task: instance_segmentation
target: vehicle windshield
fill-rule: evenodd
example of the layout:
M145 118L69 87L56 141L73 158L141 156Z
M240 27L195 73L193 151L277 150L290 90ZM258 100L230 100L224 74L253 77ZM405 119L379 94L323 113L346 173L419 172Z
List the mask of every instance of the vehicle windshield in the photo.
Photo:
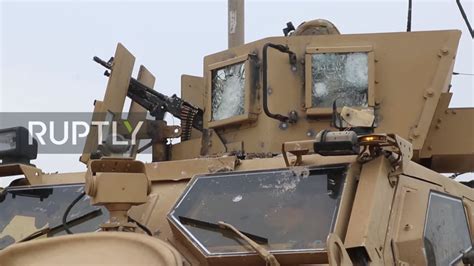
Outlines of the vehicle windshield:
M216 225L221 221L231 224L244 234L270 251L279 252L305 252L324 251L326 247L326 239L329 233L333 231L340 200L343 191L345 180L346 166L333 166L321 168L302 168L245 172L223 173L201 176L197 176L191 183L169 215L170 220L207 255L226 255L254 252L248 245L242 245L242 240L226 230L219 229Z
M62 225L62 218L66 210L73 200L79 196L84 190L83 184L76 184L72 185L45 186L31 187L17 187L7 188L0 194L0 250L16 242L43 236L49 237L66 234ZM89 197L85 196L78 202L74 205L69 214L67 220L71 231L75 233L96 231L99 227L99 225L107 221L109 217L107 210L102 207L91 206Z

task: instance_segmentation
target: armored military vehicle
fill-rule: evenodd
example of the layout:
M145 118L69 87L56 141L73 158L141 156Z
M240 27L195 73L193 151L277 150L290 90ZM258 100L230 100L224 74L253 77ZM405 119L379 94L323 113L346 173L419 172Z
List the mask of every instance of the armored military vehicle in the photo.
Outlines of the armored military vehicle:
M94 61L105 67L108 83L103 101L95 101L91 127L80 161L87 165L86 172L46 174L28 162L36 157L38 143L27 143L28 132L24 127L0 130L0 176L24 175L2 191L0 201L0 265L316 265L457 265L474 263L472 244L474 233L474 192L472 188L440 173L461 173L474 171L474 108L448 108L451 97L450 86L461 30L343 35L331 22L322 19L305 22L295 29L290 23L284 30L285 36L267 38L243 45L243 1L229 1L230 49L204 57L203 77L182 75L180 96L166 96L154 89L155 77L142 65L136 78L131 77L135 58L120 42L113 57L106 61L94 56ZM151 148L153 163L136 161L136 155ZM164 117L166 112L180 119L180 126L168 125ZM126 97L132 99L128 114L122 114ZM180 137L180 142L169 142Z

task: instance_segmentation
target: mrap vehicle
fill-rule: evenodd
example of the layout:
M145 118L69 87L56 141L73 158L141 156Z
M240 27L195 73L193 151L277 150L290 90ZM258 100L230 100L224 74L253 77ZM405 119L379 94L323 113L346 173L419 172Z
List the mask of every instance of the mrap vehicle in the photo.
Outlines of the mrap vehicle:
M86 172L46 174L29 162L37 157L38 142L27 142L30 133L23 127L0 129L0 177L23 175L0 192L0 265L335 265L474 265L474 191L470 182L460 183L444 173L464 173L474 171L474 108L449 108L451 82L461 31L457 30L342 35L330 21L319 19L305 22L295 28L290 22L284 30L284 35L243 44L243 1L229 0L229 49L203 57L203 77L183 75L181 79L181 96L167 96L154 89L155 77L142 65L137 77L131 77L135 58L120 42L111 60L93 59L105 68L108 84L102 101L95 101L90 131L80 161L87 165ZM152 149L152 163L143 163L135 158L146 149ZM167 125L165 113L180 119L180 125ZM128 114L122 114L126 98L132 99ZM115 127L103 127L93 121L114 122ZM169 141L180 137L180 142Z

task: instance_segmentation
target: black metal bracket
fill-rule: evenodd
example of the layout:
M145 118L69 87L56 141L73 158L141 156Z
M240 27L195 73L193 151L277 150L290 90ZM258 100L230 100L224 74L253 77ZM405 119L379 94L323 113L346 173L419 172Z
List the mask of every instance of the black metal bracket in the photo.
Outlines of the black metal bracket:
M286 27L284 28L283 29L284 36L289 36L290 34L291 33L295 31L295 28L293 24L291 23L293 22L288 22L287 24L286 22Z
M289 56L289 61L292 68L296 67L297 60L295 52L290 51L288 47L283 45L278 44L266 43L263 47L263 75L262 79L263 87L263 106L264 112L268 117L284 122L294 123L296 121L290 117L279 114L275 114L271 113L268 107L268 72L268 48L272 48L277 50L283 53L287 53Z

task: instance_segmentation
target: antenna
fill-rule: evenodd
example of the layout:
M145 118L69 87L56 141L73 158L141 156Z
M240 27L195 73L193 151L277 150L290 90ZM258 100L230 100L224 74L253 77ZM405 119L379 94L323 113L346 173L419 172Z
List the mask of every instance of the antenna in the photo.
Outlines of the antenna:
M230 48L244 44L245 27L244 22L245 15L244 13L245 11L244 0L228 0L228 47Z
M460 1L461 0L456 0L456 2L463 18L468 28L470 34L473 39L474 39L474 32L471 26L466 14Z
M411 32L411 28L412 12L412 0L409 0L408 3L408 9L407 26L407 32Z

